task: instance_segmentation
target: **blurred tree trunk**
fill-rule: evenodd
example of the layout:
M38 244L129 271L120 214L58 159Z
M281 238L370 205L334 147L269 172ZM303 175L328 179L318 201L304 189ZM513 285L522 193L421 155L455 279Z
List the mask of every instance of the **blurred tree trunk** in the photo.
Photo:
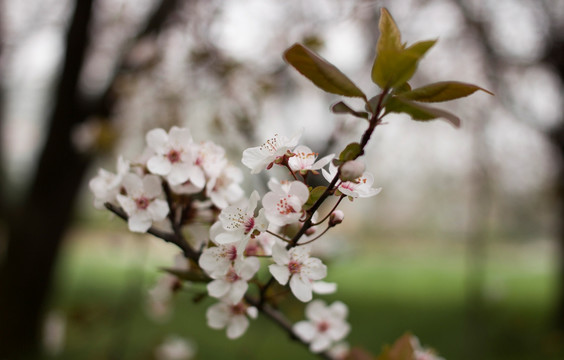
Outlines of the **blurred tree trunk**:
M32 183L25 199L18 207L5 212L8 218L8 243L0 269L0 359L36 358L39 354L40 326L45 305L48 298L57 257L63 236L72 216L72 211L82 179L91 159L75 150L71 140L71 133L74 127L92 116L110 117L116 101L112 85L125 66L126 49L118 60L113 81L94 99L88 102L79 89L79 81L90 41L89 25L93 16L94 0L76 0L66 37L66 49L53 101L54 105L49 119L46 140ZM158 33L181 1L178 0L162 0L146 20L143 26L128 45L133 46L136 41Z
M8 242L4 260L0 268L0 358L12 359L33 357L36 352L40 333L39 328L42 311L51 283L52 274L62 236L70 216L75 194L87 163L72 146L70 136L72 127L85 116L78 97L78 83L89 41L88 29L91 20L94 0L75 0L75 7L66 37L66 51L60 77L56 89L54 108L49 120L49 131L28 196L20 207L9 214L10 220L8 224Z
M564 117L562 117L557 125L550 133L550 138L559 157L558 162L556 192L556 196L558 216L557 232L559 267L558 271L559 285L556 303L554 322L555 327L564 334ZM549 41L545 55L544 62L553 67L562 84L564 84L564 39L561 34L555 34ZM560 116L564 115L564 95L561 100L563 108Z

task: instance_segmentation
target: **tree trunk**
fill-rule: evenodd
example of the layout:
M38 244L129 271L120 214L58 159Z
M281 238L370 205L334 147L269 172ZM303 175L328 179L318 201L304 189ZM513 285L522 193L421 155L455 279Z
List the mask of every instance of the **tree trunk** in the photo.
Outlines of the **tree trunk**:
M29 194L21 206L9 215L10 219L8 226L8 242L5 257L0 269L0 359L32 358L37 355L41 316L51 283L52 274L62 236L70 217L76 192L79 186L86 163L72 146L70 135L73 126L83 120L85 115L81 110L80 100L77 95L79 78L89 41L88 29L92 14L92 7L94 0L76 0L74 10L66 38L66 52L55 96L55 105L49 121L49 131Z
M85 172L91 159L78 153L71 142L72 128L92 116L110 117L116 101L113 91L113 82L92 101L87 103L81 93L78 84L90 40L89 25L92 16L94 0L75 0L75 8L66 37L66 52L54 99L55 105L49 120L49 131L28 196L19 208L10 210L8 225L8 244L3 261L0 265L0 359L24 359L37 357L42 316L51 285L52 277L62 239L66 228L71 219L75 200ZM149 16L130 44L159 32L180 4L181 0L162 0ZM118 60L113 80L124 70L127 51L123 51Z

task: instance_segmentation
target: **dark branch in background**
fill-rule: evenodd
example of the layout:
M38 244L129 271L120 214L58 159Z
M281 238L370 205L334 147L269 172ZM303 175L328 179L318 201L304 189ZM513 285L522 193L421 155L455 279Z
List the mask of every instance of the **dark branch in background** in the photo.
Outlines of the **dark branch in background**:
M559 278L559 287L552 320L555 328L564 334L564 219L564 171L564 124L563 109L560 120L555 127L549 130L545 134L553 146L554 151L558 157L556 164L555 199L559 221L556 225L556 240L558 244ZM498 75L502 73L503 68L513 64L509 60L496 55L495 48L483 22L474 15L463 0L453 0L461 11L469 25L478 37L478 45L482 47L482 52L487 64L484 70L488 72L488 77L492 79L492 84L505 109L511 112L513 116L527 124L533 116L527 113L519 104L512 100ZM550 66L564 84L564 36L562 30L564 24L559 24L557 19L550 6L546 1L539 0L538 3L544 14L549 20L545 52L542 62Z
M140 70L132 67L128 64L127 60L129 53L137 43L156 35L161 32L175 11L180 6L181 0L162 0L145 22L131 41L125 46L113 71L113 74L107 86L97 98L91 101L88 105L91 116L96 116L108 120L112 113L116 100L114 90L115 83L119 79L120 75L126 72L131 73Z
M53 111L49 118L47 136L28 194L23 201L4 213L9 214L7 247L3 262L0 266L0 359L36 358L38 348L40 323L51 284L53 271L63 236L71 218L73 207L84 175L92 159L86 155L78 153L71 142L71 133L75 126L93 116L110 117L117 100L112 89L120 71L125 68L126 51L118 58L116 71L106 90L95 99L87 101L78 86L80 76L91 37L89 26L93 16L94 0L76 0L66 37L65 52L53 101ZM135 41L157 33L162 29L178 4L179 0L163 0L136 35ZM34 220L34 226L29 225L30 218Z

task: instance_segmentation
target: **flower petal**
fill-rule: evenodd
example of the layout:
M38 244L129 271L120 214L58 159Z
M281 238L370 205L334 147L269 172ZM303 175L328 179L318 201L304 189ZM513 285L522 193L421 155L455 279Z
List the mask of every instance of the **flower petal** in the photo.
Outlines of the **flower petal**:
M303 302L309 302L312 298L312 285L310 279L305 279L299 274L294 274L290 280L290 287L293 293L297 299Z
M228 305L223 303L217 303L208 308L206 312L206 315L208 326L214 329L221 329L226 326L230 319L230 315Z
M330 338L329 337L325 335L321 335L316 338L310 345L310 351L314 353L318 353L322 351L326 350L330 347L332 343Z
M276 264L271 264L269 267L269 271L273 276L280 284L285 285L288 281L290 274L289 270L288 270L287 266L284 266Z
M227 330L227 337L230 339L234 339L239 337L243 335L249 325L249 321L247 317L243 315L237 315L232 318L228 325Z
M312 323L308 321L300 321L295 324L292 328L295 334L301 339L306 342L311 342L317 333L317 329L316 326Z
M155 199L155 200L151 202L147 208L147 210L151 217L154 221L161 221L165 219L169 212L169 208L168 204L165 200L159 199Z
M231 284L224 280L219 279L210 282L207 285L208 294L213 297L220 298L227 294L228 292L231 288Z
M165 130L160 128L156 128L149 131L146 135L146 141L149 147L154 150L158 154L165 154L167 150L167 145L169 137Z
M273 247L272 252L272 257L275 262L280 265L285 265L289 264L290 260L290 255L288 251L284 247L279 244L275 244Z
M237 282L232 283L229 290L230 290L225 299L230 302L230 303L235 304L239 303L242 299L248 288L248 284L246 281L242 280L235 281Z
M145 216L139 216L142 214L137 214L129 217L128 222L128 227L130 231L135 232L143 233L145 232L151 227L152 223L151 219Z
M160 155L155 155L150 158L147 162L147 168L151 173L164 176L170 173L172 166L168 159Z

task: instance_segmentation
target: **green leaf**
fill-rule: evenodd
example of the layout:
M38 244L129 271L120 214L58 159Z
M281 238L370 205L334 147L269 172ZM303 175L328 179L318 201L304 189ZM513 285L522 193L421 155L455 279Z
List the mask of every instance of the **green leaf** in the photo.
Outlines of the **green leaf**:
M306 210L312 207L319 198L320 198L327 188L326 186L317 186L310 191L310 195L307 201L304 205L304 207Z
M321 89L330 93L351 97L358 97L366 99L366 95L345 75L337 68L318 55L301 44L295 44L284 52L284 59L297 70Z
M405 113L411 116L413 120L422 121L427 121L442 118L448 122L456 128L460 127L460 119L453 114L444 110L431 107L413 102L409 100L394 96L387 101L386 106L386 113Z
M388 50L392 50L397 51L401 50L403 47L401 43L401 34L395 22L390 14L386 8L381 8L380 14L379 27L380 35L377 44L377 53Z
M370 115L366 112L361 111L357 111L351 108L345 103L341 101L339 101L332 106L331 109L332 112L338 114L348 114L361 118L368 119Z
M402 84L395 88L394 92L392 93L399 94L408 92L412 90L411 86L407 82L403 84Z
M416 43L406 49L398 50L387 49L383 50L378 53L372 68L372 79L381 89L392 89L402 87L412 77L416 70L420 60L426 53L436 42L436 40L429 40Z
M464 97L470 95L476 91L481 90L491 95L495 95L493 93L485 89L475 85L461 82L449 81L439 82L427 85L410 91L402 92L401 97L405 99L423 102L439 102L448 101Z
M344 162L355 159L362 154L362 148L360 144L356 142L354 142L347 145L344 150L340 153L339 158L339 162Z
M406 333L401 337L393 343L392 347L386 346L383 351L375 360L413 360L415 351L411 341L413 335Z

